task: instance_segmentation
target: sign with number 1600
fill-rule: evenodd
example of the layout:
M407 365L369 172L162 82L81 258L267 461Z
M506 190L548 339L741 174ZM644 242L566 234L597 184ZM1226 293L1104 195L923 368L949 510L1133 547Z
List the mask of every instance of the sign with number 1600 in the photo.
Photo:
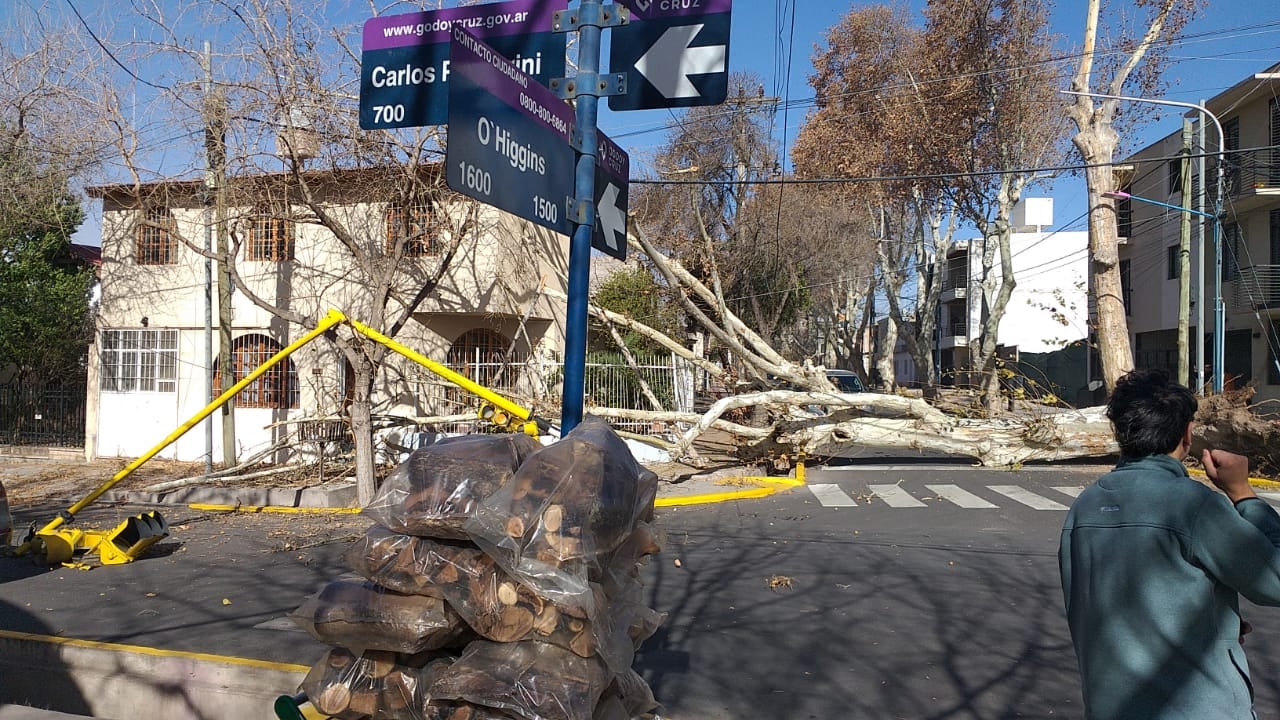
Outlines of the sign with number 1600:
M454 69L449 90L449 130L446 180L449 188L564 235L572 231L573 225L566 209L566 200L573 194L574 154L567 137L575 119L571 107L499 53L462 27L455 27L450 66Z

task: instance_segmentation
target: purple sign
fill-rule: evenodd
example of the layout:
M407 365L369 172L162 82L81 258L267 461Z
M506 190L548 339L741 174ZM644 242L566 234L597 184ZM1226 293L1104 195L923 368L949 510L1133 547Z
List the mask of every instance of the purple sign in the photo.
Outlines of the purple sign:
M525 73L514 63L477 38L471 31L458 26L453 32L454 43L452 56L453 70L489 92L495 97L523 113L557 134L567 143L575 120L574 111L565 101Z
M478 37L486 38L552 31L556 3L539 0L512 0L507 2L478 5L371 18L364 24L362 50L369 51L449 42L453 28L465 28Z
M566 34L554 31L554 0L516 0L504 2L372 18L364 24L361 60L360 126L365 129L384 129L444 124L448 115L449 53L454 29L466 29L497 49L503 55L513 60L521 70L543 82L565 75Z
M574 229L567 200L573 196L575 157L568 141L574 124L574 112L564 101L520 69L519 65L460 26L452 31L451 65L454 73L449 88L448 111L449 134L446 150L446 182L451 189L563 234L569 234Z
M725 13L730 13L732 0L615 0L628 8L636 20L643 20Z

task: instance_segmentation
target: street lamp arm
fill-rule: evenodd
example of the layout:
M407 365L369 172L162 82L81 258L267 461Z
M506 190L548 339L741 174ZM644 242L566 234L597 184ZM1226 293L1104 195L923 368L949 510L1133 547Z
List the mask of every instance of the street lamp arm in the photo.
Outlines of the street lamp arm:
M1071 95L1093 97L1107 99L1128 101L1180 107L1197 110L1203 113L1213 121L1218 131L1221 156L1221 144L1223 136L1222 126L1217 116L1202 105L1188 102L1146 98L1067 90L1059 90L1062 93Z

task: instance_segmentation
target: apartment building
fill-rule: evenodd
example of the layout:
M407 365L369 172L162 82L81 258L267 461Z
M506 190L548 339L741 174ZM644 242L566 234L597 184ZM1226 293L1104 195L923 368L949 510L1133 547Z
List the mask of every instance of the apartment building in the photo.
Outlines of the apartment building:
M1212 118L1201 123L1198 110L1187 113L1192 122L1191 182L1184 188L1181 174L1182 128L1128 157L1116 170L1117 188L1133 197L1117 201L1121 272L1136 367L1178 368L1177 328L1179 319L1180 241L1184 219L1190 223L1190 297L1188 364L1193 385L1198 382L1197 368L1202 369L1205 384L1212 382L1216 298L1214 223L1197 213L1215 214L1218 204L1218 155L1222 155L1221 240L1221 297L1225 330L1222 337L1224 386L1254 386L1258 399L1280 399L1280 99L1280 68L1279 64L1247 77L1203 104L1221 122L1221 139Z

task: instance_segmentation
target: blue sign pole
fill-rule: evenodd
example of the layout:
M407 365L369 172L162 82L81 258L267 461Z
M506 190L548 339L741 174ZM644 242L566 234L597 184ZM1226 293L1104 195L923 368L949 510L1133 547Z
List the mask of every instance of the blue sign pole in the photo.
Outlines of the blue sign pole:
M561 428L562 437L579 424L583 416L587 334L587 314L592 239L595 221L594 201L599 89L595 79L598 75L601 46L602 4L596 0L581 0L577 13L579 36L578 79L575 133L580 143L575 175L575 200L579 213L570 246Z

